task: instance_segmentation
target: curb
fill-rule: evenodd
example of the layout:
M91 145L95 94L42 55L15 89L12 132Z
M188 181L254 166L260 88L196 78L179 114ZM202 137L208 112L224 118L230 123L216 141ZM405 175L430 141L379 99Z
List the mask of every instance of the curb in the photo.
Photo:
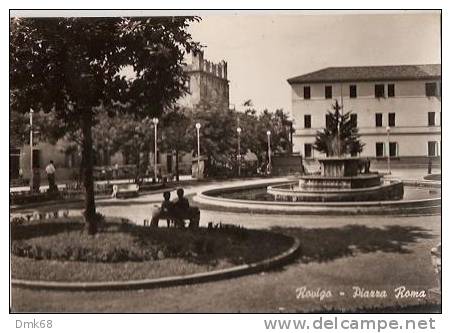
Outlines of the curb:
M41 281L11 279L12 287L16 287L32 289L58 290L61 291L95 291L118 290L149 289L194 284L214 281L238 277L264 271L283 266L295 259L300 250L300 240L291 236L286 236L293 240L293 244L289 249L278 255L255 263L240 265L225 269L187 275L181 276L174 276L152 279L121 281L93 282L63 282Z

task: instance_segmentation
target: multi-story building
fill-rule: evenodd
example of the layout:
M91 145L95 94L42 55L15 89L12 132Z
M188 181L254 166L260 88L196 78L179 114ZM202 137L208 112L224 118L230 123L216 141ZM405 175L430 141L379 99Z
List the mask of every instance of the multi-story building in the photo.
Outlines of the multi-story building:
M394 162L423 164L432 157L439 161L441 147L441 64L424 65L369 66L361 67L330 67L288 79L292 92L292 117L295 121L296 130L293 138L294 150L300 153L308 160L322 155L313 148L317 131L325 127L327 110L332 110L332 105L336 99L343 108L342 112L351 112L351 118L357 125L364 147L361 156L368 157L381 161L387 159L388 153Z

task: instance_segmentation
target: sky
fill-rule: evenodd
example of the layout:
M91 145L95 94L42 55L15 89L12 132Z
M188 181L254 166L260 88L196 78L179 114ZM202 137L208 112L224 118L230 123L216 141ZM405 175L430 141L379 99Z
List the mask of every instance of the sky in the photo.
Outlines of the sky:
M223 60L228 61L228 78L230 82L230 100L231 106L241 110L244 100L251 99L258 110L282 108L291 111L291 91L286 79L323 68L334 66L383 65L441 63L440 40L440 12L408 12L365 14L322 13L314 12L305 13L269 15L264 13L249 15L238 14L218 15L201 15L203 21L190 25L189 30L195 40L206 46L204 51L206 59L216 62Z

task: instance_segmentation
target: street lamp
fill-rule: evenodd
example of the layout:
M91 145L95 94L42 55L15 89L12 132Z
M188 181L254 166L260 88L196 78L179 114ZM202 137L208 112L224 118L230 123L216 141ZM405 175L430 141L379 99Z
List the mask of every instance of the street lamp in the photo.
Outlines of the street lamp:
M33 192L33 168L33 113L34 113L33 109L30 109L30 192Z
M241 174L241 153L240 140L240 136L242 129L239 127L237 127L238 141L238 173L239 178Z
M201 125L198 121L195 126L197 131L197 179L199 179L200 173L200 131Z
M154 175L156 182L157 180L157 130L158 122L159 122L158 118L153 118L152 121L154 125Z
M387 164L388 172L389 176L391 174L390 157L390 127L388 126L386 127L387 137L387 153L388 151L387 160Z
M268 142L268 171L270 174L272 165L271 160L271 143L270 136L271 138L271 133L269 130L265 133L267 134Z

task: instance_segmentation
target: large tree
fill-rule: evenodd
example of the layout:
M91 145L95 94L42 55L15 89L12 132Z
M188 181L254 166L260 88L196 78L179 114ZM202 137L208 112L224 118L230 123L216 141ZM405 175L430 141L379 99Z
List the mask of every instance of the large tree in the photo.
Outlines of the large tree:
M194 17L157 17L147 18L12 18L10 24L10 77L11 111L24 114L32 109L52 114L64 124L66 132L81 132L82 142L82 153L85 193L85 216L89 233L94 234L97 230L97 216L95 208L93 173L93 149L92 128L95 124L96 114L101 109L120 109L125 113L133 113L141 117L158 117L186 91L186 77L183 71L183 57L185 51L197 51L199 43L193 42L187 28L190 23L199 19Z
M326 127L321 131L317 132L314 148L318 151L323 153L327 156L342 156L347 154L354 155L361 152L363 149L364 144L359 140L360 135L359 135L357 126L352 120L350 116L352 112L343 113L341 112L342 108L336 100L332 107L332 111L328 111L326 118Z
M175 171L176 181L179 181L179 157L180 153L193 151L193 138L191 125L192 123L192 114L189 109L176 107L165 114L161 120L161 130L162 136L161 145L163 149L168 152L174 152L175 156Z
M197 105L194 109L191 117L190 136L193 150L197 153L197 144L195 123L201 123L200 134L200 147L201 155L205 155L207 159L205 169L206 176L226 175L223 172L231 171L234 163L234 155L236 155L237 144L236 121L236 112L219 103L210 103L204 102Z
M291 126L287 114L281 109L276 109L274 113L266 109L258 114L257 110L254 108L251 100L248 100L243 103L244 108L244 112L238 113L240 127L242 127L242 145L245 151L248 149L256 154L260 164L268 154L268 142L267 131L271 131L271 149L273 153L286 153L291 152L290 145L290 132Z

